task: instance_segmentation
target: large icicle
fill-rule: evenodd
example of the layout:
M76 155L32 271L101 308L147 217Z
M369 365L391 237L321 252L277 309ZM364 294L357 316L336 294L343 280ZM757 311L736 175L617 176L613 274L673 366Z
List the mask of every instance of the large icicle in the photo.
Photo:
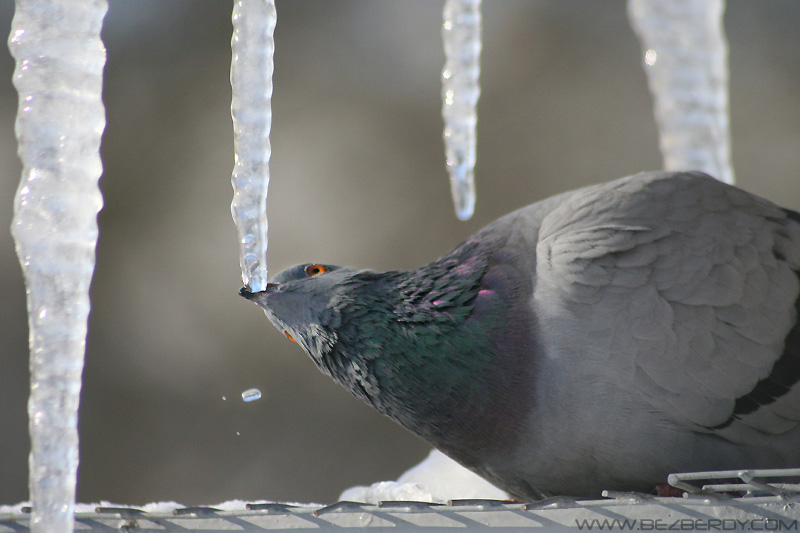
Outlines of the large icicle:
M659 129L660 143L665 168L669 170L700 169L727 183L734 183L734 174L730 158L730 142L728 108L728 95L727 46L722 23L725 0L629 0L628 10L632 25L640 38L644 51L644 62L651 91L654 97L656 119Z
M272 118L271 105L274 43L273 34L276 23L276 12L273 0L235 0L232 17L233 25L231 73L232 97L231 113L233 121L235 160L232 178L234 193L231 210L238 231L240 246L240 262L244 284L253 292L265 290L267 281L267 224L266 207L269 178L269 162L271 151L269 136Z
M446 61L442 74L443 87L442 92L443 102L444 134L447 167L450 175L451 190L458 219L467 220L473 215L475 200L474 171L476 157L477 104L480 92L479 85L481 38L481 25L480 0L446 0L443 11L443 23L442 32Z
M98 233L96 216L103 204L97 182L103 170L98 150L106 121L101 97L102 75L106 56L100 33L107 6L106 0L17 0L8 46L17 63L13 78L19 97L16 131L23 170L15 201L12 231L26 282L29 328L31 391L28 406L32 449L29 460L33 531L48 532L73 531L78 448L77 418L90 301L89 290L95 264L95 249Z

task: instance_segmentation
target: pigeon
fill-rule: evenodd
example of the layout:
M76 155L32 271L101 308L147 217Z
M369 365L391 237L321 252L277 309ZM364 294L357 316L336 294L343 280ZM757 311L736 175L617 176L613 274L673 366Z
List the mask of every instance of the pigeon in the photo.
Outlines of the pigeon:
M439 259L413 270L380 272L315 263L303 264L279 272L262 292L239 291L264 310L270 322L307 353L318 368L357 397L519 500L536 500L555 495L598 498L604 490L650 492L673 472L800 467L800 215L700 172L644 173L554 196L508 214L485 227Z

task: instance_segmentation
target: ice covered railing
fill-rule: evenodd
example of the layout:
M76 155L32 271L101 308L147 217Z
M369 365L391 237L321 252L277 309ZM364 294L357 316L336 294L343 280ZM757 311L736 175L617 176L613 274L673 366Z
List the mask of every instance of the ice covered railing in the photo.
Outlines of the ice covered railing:
M232 530L245 532L310 530L339 532L379 528L395 531L481 531L492 528L508 531L533 531L564 532L594 530L636 531L797 531L799 524L800 492L773 480L781 478L770 471L723 472L727 476L748 478L745 484L754 489L754 483L768 489L752 491L748 497L734 497L728 492L697 492L688 497L659 497L637 493L606 493L602 499L588 500L566 497L555 497L536 502L519 502L485 499L454 499L440 503L413 501L386 501L375 504L343 501L328 505L233 501L211 506L186 507L171 502L150 504L140 507L120 506L104 503L78 506L77 516L82 532L121 531L151 531L170 532L201 531L212 533ZM0 532L5 526L11 531L24 530L29 524L29 517L17 507L0 507ZM705 473L684 474L684 479L711 479ZM750 490L734 484L732 491Z

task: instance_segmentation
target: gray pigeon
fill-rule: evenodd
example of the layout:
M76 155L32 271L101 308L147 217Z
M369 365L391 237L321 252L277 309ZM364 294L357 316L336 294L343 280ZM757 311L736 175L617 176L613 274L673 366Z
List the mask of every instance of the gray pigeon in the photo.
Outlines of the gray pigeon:
M301 264L277 274L264 292L240 292L265 310L270 321L309 355L320 370L362 400L515 497L528 500L555 494L596 497L604 490L652 491L670 472L800 466L800 326L797 321L800 290L800 215L698 172L642 174L565 193L520 209L490 224L440 259L410 271L377 272L319 264Z

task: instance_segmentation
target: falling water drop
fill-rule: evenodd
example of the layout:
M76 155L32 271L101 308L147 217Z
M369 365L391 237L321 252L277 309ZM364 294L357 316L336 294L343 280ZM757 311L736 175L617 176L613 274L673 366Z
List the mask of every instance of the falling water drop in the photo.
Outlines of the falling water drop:
M256 388L252 388L242 392L242 399L246 402L252 402L260 399L262 395L261 391Z

